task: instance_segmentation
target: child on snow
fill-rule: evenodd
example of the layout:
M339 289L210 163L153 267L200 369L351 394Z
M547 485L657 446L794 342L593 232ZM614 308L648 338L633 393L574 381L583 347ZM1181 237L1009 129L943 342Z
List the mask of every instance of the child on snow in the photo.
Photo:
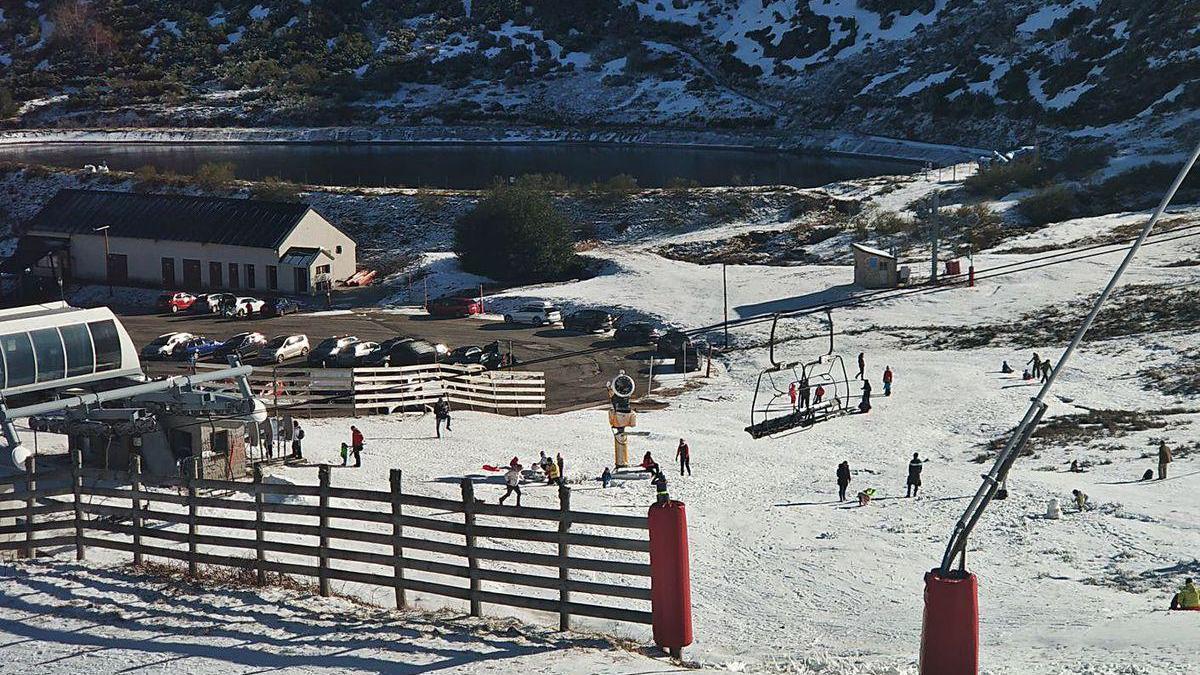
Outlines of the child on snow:
M605 467L601 477L602 484L603 488L607 488L610 486L612 479L612 474L609 468Z
M886 366L882 378L884 389L884 393L885 397L891 395L891 390L893 378L893 373L889 366Z
M1073 489L1072 493L1074 500L1079 512L1082 512L1090 508L1088 501L1088 495L1077 489Z
M344 467L348 465L349 451L349 447L347 443L343 442L340 447L340 456L342 460L342 466Z

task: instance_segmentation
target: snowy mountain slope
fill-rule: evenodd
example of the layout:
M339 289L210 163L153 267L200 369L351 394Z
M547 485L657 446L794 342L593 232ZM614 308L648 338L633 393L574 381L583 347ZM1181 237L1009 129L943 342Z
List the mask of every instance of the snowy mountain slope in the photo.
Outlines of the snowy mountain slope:
M601 0L581 4L544 0L426 0L408 3L307 2L302 0L95 2L32 0L9 8L0 27L0 70L15 76L0 94L0 116L20 111L25 125L119 125L167 123L328 125L498 122L561 125L834 129L996 147L1019 143L1101 140L1170 154L1196 134L1200 75L1199 7L1189 0L1166 0L1149 4L1123 0Z

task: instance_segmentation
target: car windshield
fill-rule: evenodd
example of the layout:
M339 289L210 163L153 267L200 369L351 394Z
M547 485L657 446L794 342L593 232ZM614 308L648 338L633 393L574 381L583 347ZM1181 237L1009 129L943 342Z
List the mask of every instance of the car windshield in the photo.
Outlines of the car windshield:
M164 346L171 340L173 336L160 336L150 343L148 346Z
M318 350L325 349L330 349L338 346L344 338L327 338L318 344L317 348Z
M279 336L272 339L266 346L269 347L279 347L283 345L287 339L287 336Z

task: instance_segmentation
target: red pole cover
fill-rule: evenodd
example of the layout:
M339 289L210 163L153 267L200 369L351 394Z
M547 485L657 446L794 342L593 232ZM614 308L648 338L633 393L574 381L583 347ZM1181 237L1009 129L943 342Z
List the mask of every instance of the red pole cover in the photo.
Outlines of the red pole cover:
M670 499L666 503L650 505L648 514L650 551L653 634L656 645L677 650L693 643L691 612L689 556L685 504Z
M975 574L964 572L952 572L942 577L939 568L925 574L925 602L920 655L920 675L974 675L978 673L979 641L978 584Z

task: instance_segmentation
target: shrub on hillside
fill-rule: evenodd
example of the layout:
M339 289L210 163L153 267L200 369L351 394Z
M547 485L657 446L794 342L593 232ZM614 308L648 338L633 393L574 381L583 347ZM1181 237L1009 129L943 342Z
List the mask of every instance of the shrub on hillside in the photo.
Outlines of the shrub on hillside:
M964 180L964 186L970 193L999 197L1020 189L1034 186L1039 182L1041 175L1040 167L1032 161L1015 161L1004 163L994 163L981 168L977 173Z
M1070 219L1079 215L1082 211L1079 197L1073 189L1060 185L1055 185L1037 191L1020 200L1017 206L1018 211L1033 225L1038 226Z
M212 190L224 187L234 179L235 165L231 162L209 162L201 165L195 175L196 183L205 189Z
M1114 152L1113 146L1105 143L1099 143L1090 145L1071 147L1063 155L1052 162L1052 167L1054 171L1072 179L1079 179L1088 176L1105 167Z
M501 184L493 187L482 201L456 223L454 249L464 270L507 283L530 283L564 279L578 272L581 266L574 250L570 227L547 193L522 184L506 185Z
M275 176L267 176L251 188L252 196L256 199L280 202L300 202L300 185L285 181Z

